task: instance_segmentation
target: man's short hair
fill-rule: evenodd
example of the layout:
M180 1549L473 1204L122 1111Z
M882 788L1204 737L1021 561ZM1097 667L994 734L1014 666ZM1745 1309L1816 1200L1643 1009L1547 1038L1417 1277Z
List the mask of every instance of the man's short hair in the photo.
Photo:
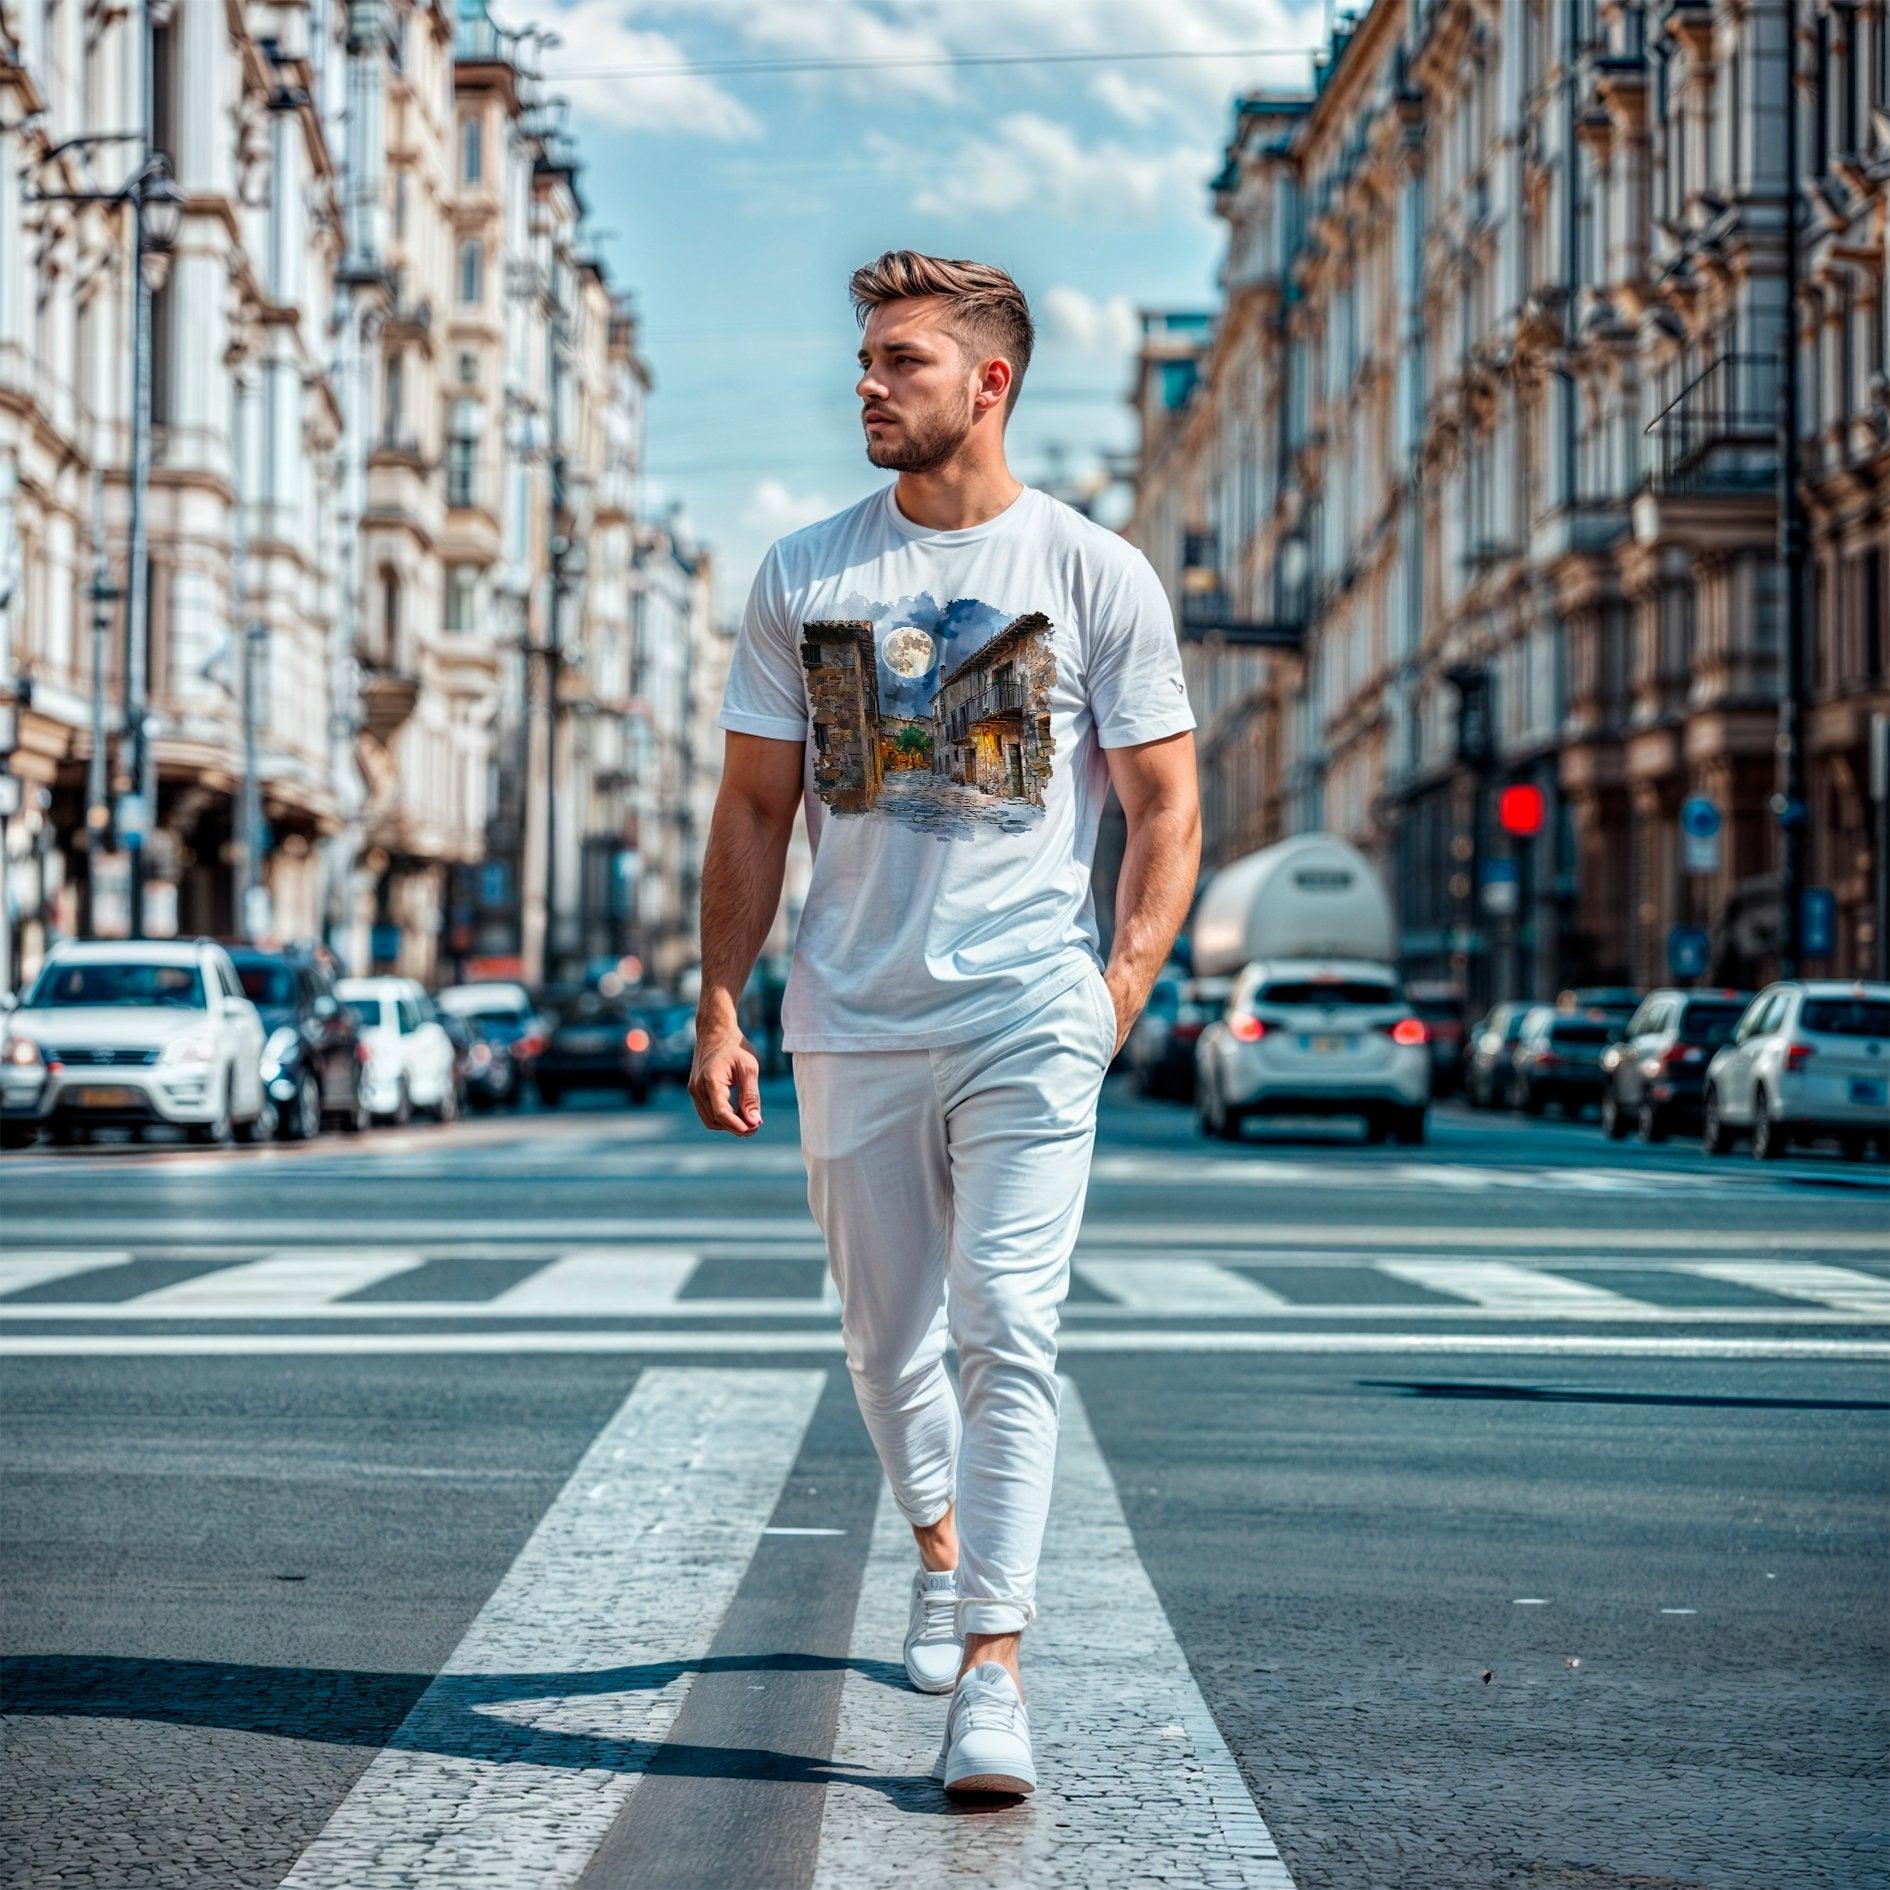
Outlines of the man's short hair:
M910 250L886 251L873 263L853 271L849 293L862 328L871 309L898 299L935 296L947 299L945 325L969 356L1001 355L1012 368L1012 382L1007 397L1006 420L1016 403L1034 346L1034 328L1026 298L1014 279L1000 267L968 260L939 258Z

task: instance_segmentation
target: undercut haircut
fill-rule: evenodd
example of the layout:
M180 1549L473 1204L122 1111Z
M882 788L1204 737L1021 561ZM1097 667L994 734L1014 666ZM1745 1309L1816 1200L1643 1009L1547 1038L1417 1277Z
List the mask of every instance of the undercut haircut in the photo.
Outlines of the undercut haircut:
M849 289L857 320L863 328L871 310L891 301L917 297L943 297L948 305L943 324L971 360L1002 355L1013 371L1005 412L1006 421L1016 404L1034 346L1034 327L1026 298L1014 279L1002 268L969 260L940 258L909 250L885 251L876 261L853 271Z

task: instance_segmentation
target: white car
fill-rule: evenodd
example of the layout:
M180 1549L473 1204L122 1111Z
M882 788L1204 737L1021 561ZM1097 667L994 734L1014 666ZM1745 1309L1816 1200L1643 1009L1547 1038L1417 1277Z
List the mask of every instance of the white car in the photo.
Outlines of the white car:
M1242 1119L1251 1115L1348 1115L1363 1118L1367 1140L1417 1144L1424 1139L1431 1088L1430 1032L1405 999L1396 973L1375 961L1283 960L1251 963L1236 977L1221 1018L1203 1030L1196 1048L1196 1114L1204 1134L1237 1139Z
M459 1115L460 1085L455 1049L423 988L414 980L394 975L339 980L336 995L355 1017L367 1058L362 1085L367 1108L378 1119L404 1125L417 1109L445 1122Z
M1890 1156L1890 984L1840 981L1786 981L1762 989L1706 1068L1702 1140L1708 1153L1725 1153L1738 1138L1750 1134L1754 1155L1775 1160L1796 1140L1832 1136L1855 1158L1871 1148Z
M94 1127L178 1126L201 1143L223 1144L239 1131L252 1140L274 1134L277 1115L261 1081L264 1028L224 949L210 940L193 942L72 941L56 943L18 1007L6 1014L0 1038L0 1132L9 1145L22 1145L44 1127L55 1142L73 1141Z

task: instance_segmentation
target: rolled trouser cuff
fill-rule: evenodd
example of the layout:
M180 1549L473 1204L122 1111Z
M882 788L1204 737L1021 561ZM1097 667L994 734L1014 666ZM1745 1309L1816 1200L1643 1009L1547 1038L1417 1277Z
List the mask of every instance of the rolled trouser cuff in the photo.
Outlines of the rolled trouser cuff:
M1020 1633L1037 1617L1034 1603L1025 1602L968 1599L961 1597L957 1603L956 1624L960 1638L968 1634L988 1635Z

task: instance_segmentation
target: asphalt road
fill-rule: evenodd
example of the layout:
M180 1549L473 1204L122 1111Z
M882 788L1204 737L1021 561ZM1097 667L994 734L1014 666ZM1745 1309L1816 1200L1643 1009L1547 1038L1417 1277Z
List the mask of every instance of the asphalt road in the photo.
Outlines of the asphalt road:
M31 1886L502 1886L1253 1885L1269 1890L1586 1890L1889 1885L1890 1193L1884 1170L1810 1158L1773 1166L1604 1142L1593 1127L1436 1112L1426 1148L1366 1151L1345 1127L1251 1130L1241 1148L1202 1143L1182 1109L1136 1100L1112 1079L1064 1337L1065 1416L1057 1499L1026 1667L1044 1789L1025 1805L959 1813L928 1778L943 1706L905 1691L897 1662L909 1553L853 1409L797 1151L791 1082L767 1086L763 1134L745 1145L702 1134L674 1091L646 1112L582 1109L261 1151L41 1151L0 1161L0 1521L5 1525L3 1882Z

